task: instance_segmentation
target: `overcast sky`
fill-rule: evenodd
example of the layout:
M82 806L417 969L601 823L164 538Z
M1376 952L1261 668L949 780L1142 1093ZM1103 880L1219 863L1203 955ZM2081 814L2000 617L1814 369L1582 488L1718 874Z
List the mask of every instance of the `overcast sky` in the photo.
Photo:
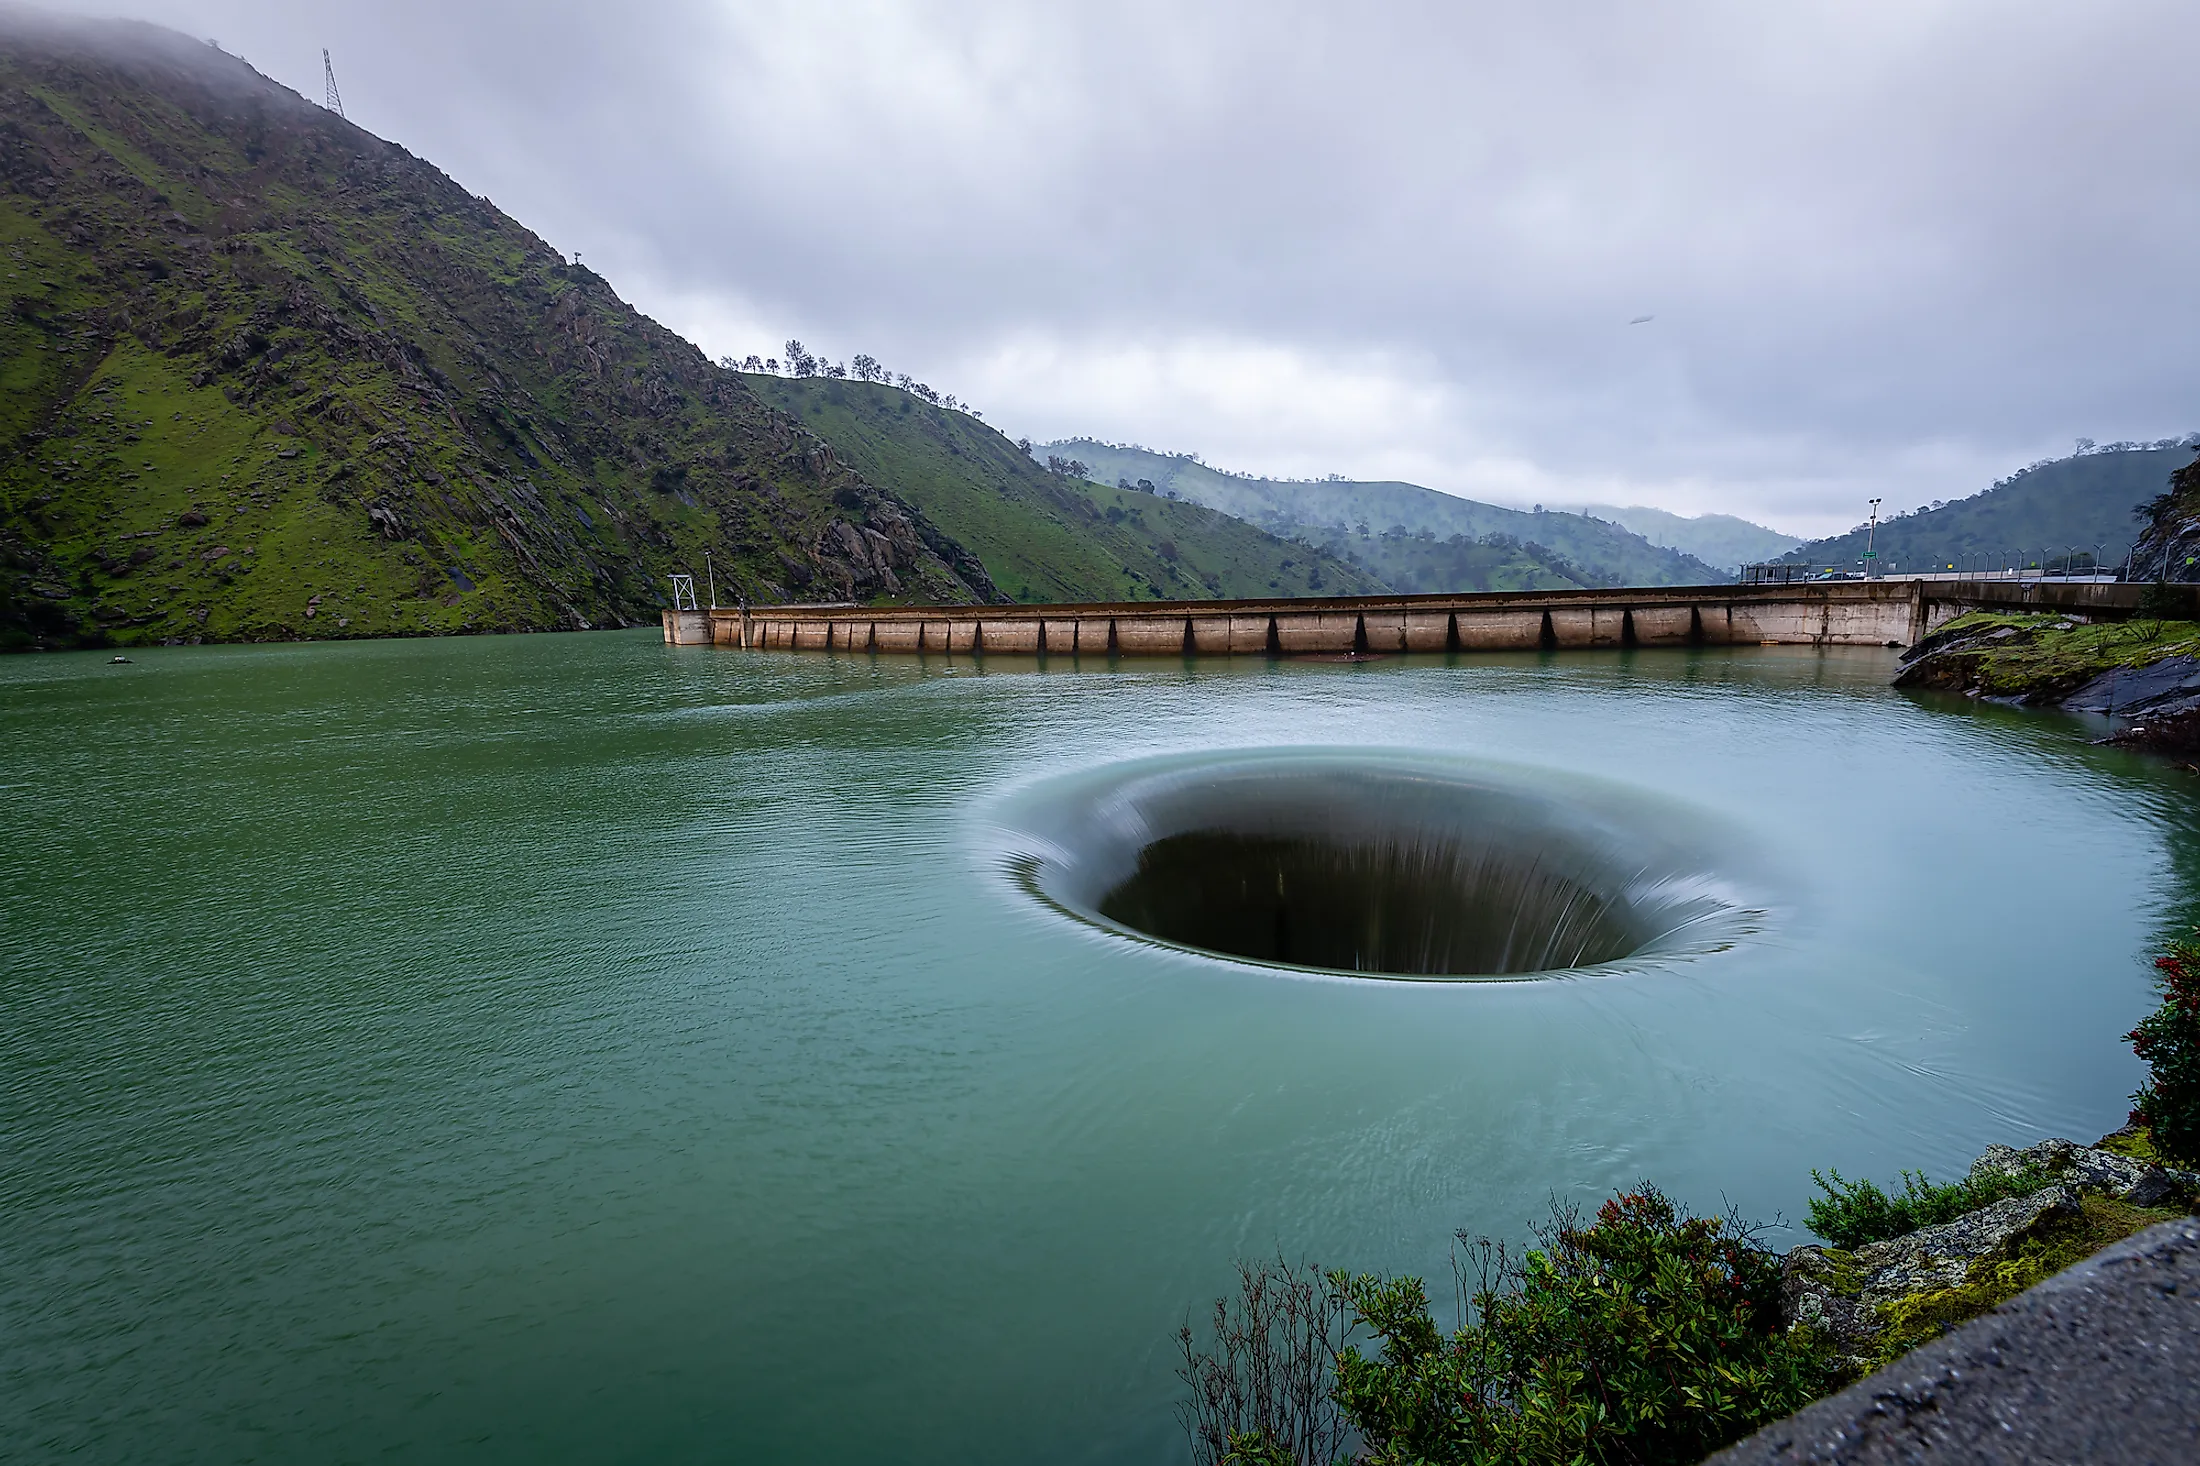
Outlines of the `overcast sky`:
M64 8L160 20L219 43L314 98L329 46L351 118L423 156L599 271L638 306L717 354L774 354L789 335L834 360L865 352L972 402L1009 433L1132 440L1248 471L1403 478L1502 503L1600 501L1734 512L1807 534L1846 529L1874 493L1899 506L1964 495L2077 439L2151 439L2200 429L2200 7L2189 0L1734 0L1295 4L1289 0L840 3L836 0L113 0Z

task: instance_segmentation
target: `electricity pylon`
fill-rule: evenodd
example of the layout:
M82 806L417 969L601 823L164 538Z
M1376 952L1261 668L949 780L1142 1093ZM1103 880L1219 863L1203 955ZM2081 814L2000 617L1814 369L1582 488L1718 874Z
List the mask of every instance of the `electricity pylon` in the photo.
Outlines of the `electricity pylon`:
M348 118L344 110L333 69L332 61L328 49L324 47L325 104L328 110L335 111L339 116Z

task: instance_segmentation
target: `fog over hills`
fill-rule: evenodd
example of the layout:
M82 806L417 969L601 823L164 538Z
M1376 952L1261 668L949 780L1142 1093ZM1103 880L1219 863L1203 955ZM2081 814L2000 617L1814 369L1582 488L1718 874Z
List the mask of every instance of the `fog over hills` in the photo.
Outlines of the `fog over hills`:
M1803 539L1730 515L1712 513L1690 517L1654 507L1583 504L1556 506L1617 523L1659 545L1671 547L1722 569L1733 570L1743 565L1776 559L1801 544Z
M1173 495L1236 515L1277 533L1313 538L1359 555L1400 590L1447 590L1467 587L1428 582L1444 572L1399 542L1418 538L1479 540L1493 536L1545 550L1567 578L1581 584L1712 584L1732 578L1726 572L1673 549L1661 547L1617 524L1572 513L1516 510L1465 499L1410 483L1263 479L1216 470L1189 454L1167 454L1137 447L1076 437L1033 447L1034 456L1072 459L1088 466L1088 476L1102 483L1151 484L1153 492Z

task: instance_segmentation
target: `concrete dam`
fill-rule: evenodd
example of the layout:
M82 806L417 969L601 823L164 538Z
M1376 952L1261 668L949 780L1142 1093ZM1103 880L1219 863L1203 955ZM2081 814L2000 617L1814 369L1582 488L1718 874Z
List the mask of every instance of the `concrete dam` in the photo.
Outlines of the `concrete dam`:
M1820 583L1255 600L967 606L792 605L666 610L662 622L667 643L758 650L816 650L891 654L1129 656L1287 656L1728 645L1906 646L1972 609L2061 610L2081 619L2121 619L2136 610L2141 585L2090 582L1874 580Z

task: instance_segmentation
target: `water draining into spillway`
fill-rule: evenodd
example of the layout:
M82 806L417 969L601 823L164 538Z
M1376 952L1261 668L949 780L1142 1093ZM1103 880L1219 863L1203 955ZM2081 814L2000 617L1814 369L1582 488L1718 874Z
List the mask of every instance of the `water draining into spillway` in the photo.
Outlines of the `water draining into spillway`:
M1766 900L1735 872L1747 863L1701 816L1632 790L1517 768L1360 750L1286 750L1183 756L1112 766L1027 791L1011 809L1015 867L1025 887L1069 915L1117 933L1224 958L1306 970L1419 979L1496 979L1618 967L1719 950L1762 924Z

